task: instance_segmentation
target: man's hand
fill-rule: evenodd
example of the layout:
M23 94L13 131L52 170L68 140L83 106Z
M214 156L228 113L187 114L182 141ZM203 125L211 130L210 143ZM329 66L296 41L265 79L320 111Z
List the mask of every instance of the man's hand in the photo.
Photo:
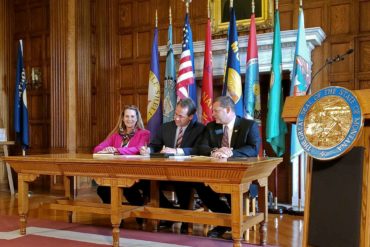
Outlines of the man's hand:
M159 152L161 153L165 153L176 154L177 152L176 148L173 148L165 147Z
M223 147L221 149L220 147L217 151L224 153L227 157L231 157L233 154L233 148Z
M212 151L211 157L217 158L220 159L228 158L229 157L222 152L216 151L214 151L213 153Z
M223 147L218 149L217 149L213 151L212 150L211 157L213 157L222 159L224 158L228 158L232 156L233 154L233 148Z

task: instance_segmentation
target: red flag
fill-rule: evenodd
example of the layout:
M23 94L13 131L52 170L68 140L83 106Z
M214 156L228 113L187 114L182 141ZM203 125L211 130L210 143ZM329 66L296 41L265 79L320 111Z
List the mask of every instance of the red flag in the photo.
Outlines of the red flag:
M201 96L202 118L202 124L206 124L211 121L213 121L212 113L213 93L213 75L212 54L211 31L211 26L210 19L208 19L206 29L206 37L205 44L204 61L203 76Z

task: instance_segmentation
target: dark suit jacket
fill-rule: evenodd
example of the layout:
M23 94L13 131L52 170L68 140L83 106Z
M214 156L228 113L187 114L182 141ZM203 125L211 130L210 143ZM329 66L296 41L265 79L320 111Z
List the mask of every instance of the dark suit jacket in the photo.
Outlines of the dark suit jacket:
M176 131L177 127L174 120L173 121L162 124L158 132L154 134L154 137L152 137L151 142L149 146L151 148L151 152L155 153L160 151L164 144L166 147L175 148L175 143ZM193 121L189 123L189 124L184 133L183 139L180 147L184 150L185 155L192 155L197 153L193 148L199 145L205 126L199 122Z
M261 140L258 126L256 122L252 120L242 118L237 116L235 122L233 132L231 139L231 145L229 146L233 148L233 157L257 157ZM218 124L213 121L207 124L201 143L198 147L198 154L210 156L211 150L215 148L220 148L222 140L223 134L223 124Z

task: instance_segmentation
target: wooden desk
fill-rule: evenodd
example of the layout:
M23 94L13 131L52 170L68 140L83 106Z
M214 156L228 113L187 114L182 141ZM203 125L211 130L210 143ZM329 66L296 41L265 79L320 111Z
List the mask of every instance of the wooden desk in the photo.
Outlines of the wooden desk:
M68 200L59 200L48 208L77 212L78 211L110 215L113 228L113 246L119 246L119 225L122 218L133 217L139 217L157 220L166 220L208 224L232 227L233 247L241 247L242 234L248 228L260 222L261 245L266 245L266 212L259 213L254 216L246 216L243 212L243 193L247 192L252 181L258 181L261 186L267 186L267 179L275 167L283 160L279 158L253 158L246 160L228 162L224 160L216 160L208 158L180 160L168 159L152 159L143 157L131 158L126 158L118 156L93 158L90 154L47 154L49 155L21 156L13 156L4 158L15 170L18 174L18 182L20 226L20 231L22 235L26 234L26 226L29 203L28 193L29 183L35 180L40 175L61 175L71 178L75 176L88 176L94 178L98 184L111 187L111 206L97 203L79 203ZM158 199L151 200L149 204L141 207L122 205L122 188L131 186L140 179L159 181L176 181L203 182L219 193L231 193L231 214L199 212L188 210L166 209L158 208ZM261 209L267 204L267 192L259 197ZM158 191L154 191L153 198L158 198Z
M8 179L9 187L12 196L13 195L15 194L13 179L10 166L5 161L6 165ZM0 146L3 146L4 156L7 157L8 155L8 145L13 145L16 143L13 141L0 141Z

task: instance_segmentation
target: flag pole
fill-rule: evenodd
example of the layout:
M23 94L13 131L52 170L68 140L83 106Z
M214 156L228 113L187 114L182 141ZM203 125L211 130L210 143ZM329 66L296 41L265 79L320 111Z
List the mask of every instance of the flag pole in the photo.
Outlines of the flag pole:
M297 184L298 193L297 197L298 201L298 206L293 205L295 204L292 197L292 207L291 207L287 210L288 214L302 216L304 215L304 208L302 200L302 177L302 171L306 170L302 167L304 167L306 162L307 162L307 154L305 153L300 153L299 155L292 160L292 166L296 165L297 167ZM299 2L299 17L301 13L302 10L303 12L303 1L301 0ZM293 184L295 180L294 179L294 172L293 174L294 169L292 169L292 186L294 186ZM305 94L307 94L311 85L311 82L307 90L306 89ZM298 20L298 30L300 29L299 24L300 26L300 20ZM297 46L298 44L298 36L297 38ZM294 83L293 79L291 83ZM311 81L312 83L312 79L311 77Z
M186 9L186 13L189 14L189 6L192 0L183 0L185 3Z
M207 17L209 20L210 16L210 4L209 0L207 2Z
M274 171L274 195L274 201L272 206L270 203L268 210L269 213L276 214L283 214L286 210L286 208L282 206L278 206L278 195L277 197L278 191L278 167L277 165ZM275 0L275 16L278 9L278 0ZM273 24L276 25L276 23ZM274 31L275 33L275 28Z
M172 18L171 5L169 8L169 24L172 25Z
M157 10L156 8L155 15L155 28L159 27L158 26L158 15Z

